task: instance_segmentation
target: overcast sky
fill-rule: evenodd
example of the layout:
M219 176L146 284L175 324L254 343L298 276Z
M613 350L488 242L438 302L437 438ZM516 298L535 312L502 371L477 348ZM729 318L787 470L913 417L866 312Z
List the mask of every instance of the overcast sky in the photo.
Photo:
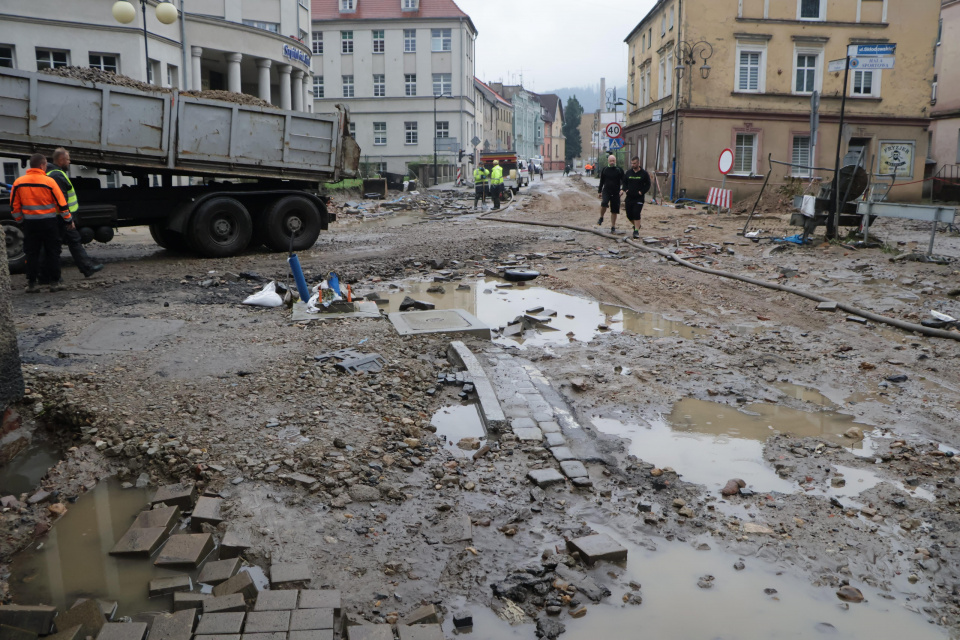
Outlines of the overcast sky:
M654 5L656 0L454 0L470 16L478 30L476 69L477 76L484 81L517 82L522 72L524 85L531 90L544 91L565 87L597 85L601 76L607 77L607 86L625 85L627 74L626 45L623 40Z

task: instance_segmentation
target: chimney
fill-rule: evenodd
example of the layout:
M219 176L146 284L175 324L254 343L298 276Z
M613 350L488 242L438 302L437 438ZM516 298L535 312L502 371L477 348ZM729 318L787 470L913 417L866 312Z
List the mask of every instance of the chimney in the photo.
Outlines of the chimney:
M606 99L605 78L600 78L600 91L599 106L601 112L607 112L606 103Z

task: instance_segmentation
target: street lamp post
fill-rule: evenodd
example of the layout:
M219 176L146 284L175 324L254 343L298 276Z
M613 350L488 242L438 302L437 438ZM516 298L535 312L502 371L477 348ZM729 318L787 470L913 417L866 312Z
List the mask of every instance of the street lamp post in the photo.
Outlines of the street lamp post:
M434 117L434 135L433 133L434 143L433 147L434 153L433 163L434 173L434 186L438 185L438 172L437 149L437 100L444 97L451 98L454 96L444 93L433 95Z
M673 129L673 155L671 185L671 198L674 198L677 185L677 164L679 140L678 120L681 94L681 84L684 68L688 66L693 67L698 57L703 61L699 69L701 77L705 81L709 76L711 68L708 62L714 52L713 46L704 39L693 43L681 40L677 45L677 63L675 67L677 78L677 83L675 101Z
M123 24L129 24L135 19L136 11L132 3L128 0L117 0L112 7L112 15L119 22ZM178 19L179 13L176 8L171 2L165 0L158 3L155 11L158 21L164 24L173 24ZM149 84L151 72L148 48L148 36L146 18L146 7L149 0L139 0L141 4L143 24L142 28L144 40L146 75L145 79Z

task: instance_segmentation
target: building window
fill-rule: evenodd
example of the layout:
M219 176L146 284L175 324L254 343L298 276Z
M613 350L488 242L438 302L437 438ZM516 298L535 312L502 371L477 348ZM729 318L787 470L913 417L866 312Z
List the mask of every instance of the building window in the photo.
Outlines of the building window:
M942 34L943 20L944 19L940 18L938 24L938 29L937 40L936 44L939 46L941 44Z
M674 27L674 8L672 5L669 12L669 20L668 27L671 31Z
M432 51L437 52L447 52L452 51L452 30L448 28L449 29L431 29L432 47Z
M384 34L384 30L373 30L372 34L373 40L373 53L384 53L385 49Z
M341 50L343 54L352 54L354 51L353 30L349 31L341 31Z
M736 134L735 155L733 173L740 175L754 175L756 171L755 161L756 157L757 134Z
M378 162L374 163L374 167L377 174L382 175L387 172L387 162Z
M89 67L111 72L118 73L118 55L94 54L90 53L89 56Z
M413 145L418 144L418 130L416 122L405 122L405 144L409 145Z
M452 74L446 73L442 73L440 74L433 74L433 95L436 96L452 94Z
M404 52L416 52L416 29L403 29L404 41Z
M314 31L312 34L312 54L323 55L323 32Z
M68 66L68 53L64 51L41 49L36 49L37 66L38 70L58 68Z
M796 56L796 67L795 76L794 93L809 94L817 89L817 80L819 55L815 53L805 52L799 52Z
M405 11L417 10L418 6L418 0L402 0L403 3L401 8Z
M865 71L855 70L852 74L850 95L857 96L870 97L879 96L879 87L880 71Z
M405 74L405 96L417 96L417 87L416 74Z
M387 126L386 122L373 122L374 145L387 145Z
M345 12L354 11L355 7L355 0L340 0L340 11Z
M106 175L106 188L117 188L120 186L118 178L119 173L115 171L109 171Z
M665 86L666 93L664 95L668 96L672 94L672 79L675 72L674 67L674 55L672 51L667 54L666 61Z
M324 98L324 81L323 76L314 76L313 81L313 97L316 99Z
M811 20L824 21L826 18L826 0L798 0L798 20Z
M661 17L661 37L665 36L666 32L666 27L667 21L666 14L664 13Z
M738 64L736 70L736 91L741 92L763 92L765 83L765 49L750 50L738 49Z
M3 162L3 181L10 186L18 177L18 162Z
M356 137L356 123L354 122L350 122L348 128L348 132L350 137L355 139Z
M438 121L436 124L435 138L442 139L449 138L449 122L445 121Z
M809 177L811 174L810 136L806 135L792 135L793 145L791 159L792 165L800 165L791 167L791 175L795 177Z
M279 23L249 20L242 20L242 24L251 27L275 33L279 33L280 29Z
M642 35L641 49L641 53L645 52L646 50L646 35L644 32Z
M658 100L663 98L666 94L665 93L665 85L666 65L666 59L663 57L661 57L659 62L658 83Z
M354 75L342 75L342 96L345 98L350 98L354 97Z
M374 97L385 97L385 74L373 74L373 93Z
M179 87L179 71L177 66L167 64L167 86L170 87L175 88Z
M15 68L14 57L14 49L10 46L0 46L0 67L11 68Z

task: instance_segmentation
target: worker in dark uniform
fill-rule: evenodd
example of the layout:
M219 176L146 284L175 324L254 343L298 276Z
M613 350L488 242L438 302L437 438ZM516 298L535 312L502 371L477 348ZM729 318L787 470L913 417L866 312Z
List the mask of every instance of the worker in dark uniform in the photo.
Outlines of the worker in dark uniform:
M66 199L56 182L46 175L46 158L41 154L34 154L29 161L30 167L25 175L14 181L10 196L10 200L14 221L23 225L24 245L26 255L27 293L36 293L40 291L38 282L40 278L49 283L51 292L61 290L60 269L60 216L69 227L74 226ZM45 254L41 268L41 249Z
M76 266L84 276L88 278L103 269L103 265L95 262L90 258L83 246L80 234L74 224L68 225L62 224L61 229L61 238L67 246ZM55 150L53 154L53 167L46 173L57 183L66 199L71 215L78 210L78 202L75 190L69 178L70 154L65 148L61 147Z
M631 159L631 168L625 172L620 195L624 197L624 204L626 216L634 226L633 235L634 240L640 238L641 215L646 194L651 186L651 179L648 173L640 165L640 158L636 156Z
M603 225L605 214L609 205L611 213L611 233L616 233L616 220L620 210L620 191L622 186L624 174L623 170L616 165L616 158L613 154L608 159L608 165L600 172L599 179L598 195L601 200L601 214L597 224Z

